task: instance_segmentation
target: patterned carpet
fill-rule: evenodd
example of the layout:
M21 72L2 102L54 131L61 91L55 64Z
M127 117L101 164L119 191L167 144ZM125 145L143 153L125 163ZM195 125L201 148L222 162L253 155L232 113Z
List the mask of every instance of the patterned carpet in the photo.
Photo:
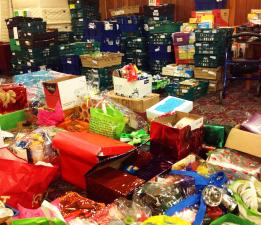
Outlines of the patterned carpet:
M219 93L213 94L209 94L206 96L199 99L195 102L193 113L199 114L204 116L206 121L209 122L218 124L231 125L233 126L242 122L247 118L247 113L261 113L261 97L256 97L256 88L253 87L249 92L244 90L244 86L240 83L233 82L230 86L228 90L226 99L224 100L223 105L219 104Z

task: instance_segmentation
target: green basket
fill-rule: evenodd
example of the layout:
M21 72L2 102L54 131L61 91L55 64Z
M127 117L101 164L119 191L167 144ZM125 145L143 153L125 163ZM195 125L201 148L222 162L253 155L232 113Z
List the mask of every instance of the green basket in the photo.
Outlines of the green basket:
M104 113L102 109L98 108L91 108L90 111L90 131L98 134L112 138L116 138L116 139L120 138L120 137L124 130L126 122L125 121L124 115L117 109L110 105L106 107L106 113Z
M148 25L149 33L153 34L158 33L168 33L170 34L181 31L180 30L181 24L180 22L165 21L162 21L158 22L153 22L149 24Z
M224 29L198 29L194 31L195 33L196 42L222 42L226 39L227 31Z
M150 35L149 40L148 38L148 43L151 44L157 44L172 45L172 39L170 34L166 33L161 33L163 34L156 34Z
M225 222L230 223L232 223L240 225L253 225L255 224L247 220L237 216L233 214L229 214L231 213L227 214L219 218L212 222L211 223L210 225L221 225L225 223Z
M197 67L201 67L216 68L220 66L222 66L224 60L224 56L222 55L203 55L195 54L194 58L195 62L195 66Z
M224 47L224 43L220 42L198 42L196 43L195 44L195 53L198 54L216 55L219 55L224 54L225 49Z
M0 125L2 130L9 130L17 128L17 124L20 122L21 122L25 121L26 117L25 115L25 111L24 110L21 110L17 111L1 115L0 116Z

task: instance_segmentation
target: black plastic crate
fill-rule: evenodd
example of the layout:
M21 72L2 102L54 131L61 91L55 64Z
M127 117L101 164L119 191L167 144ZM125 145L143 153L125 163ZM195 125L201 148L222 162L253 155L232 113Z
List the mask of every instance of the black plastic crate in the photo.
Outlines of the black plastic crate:
M144 15L147 17L164 17L162 16L172 17L172 19L176 18L174 17L175 9L175 5L173 4L163 4L159 6L151 6L145 5L144 8Z
M224 56L222 55L201 55L197 54L194 56L195 62L195 66L197 67L201 67L216 68L223 65L224 61Z

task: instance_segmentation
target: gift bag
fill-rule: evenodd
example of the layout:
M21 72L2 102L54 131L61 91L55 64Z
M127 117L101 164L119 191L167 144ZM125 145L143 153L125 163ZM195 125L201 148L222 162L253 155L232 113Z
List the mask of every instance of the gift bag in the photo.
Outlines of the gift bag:
M170 160L175 161L180 160L185 157L189 154L190 144L191 133L191 129L188 125L182 129L175 129L167 125L154 121L151 124L150 134L151 136L151 151L154 155L158 156L162 156L163 158L167 158Z
M126 124L126 120L122 112L116 108L111 104L106 104L108 105L102 104L102 109L97 107L96 105L96 108L91 108L90 111L90 131L94 133L100 134L107 137L119 139L121 134L124 130Z
M24 207L29 208L37 208L40 206L44 193L47 189L51 181L53 180L57 173L57 167L41 166L32 165L22 161L14 158L15 156L9 159L8 153L4 155L6 156L0 158L0 199L5 200L5 203L13 207L17 207L18 203Z

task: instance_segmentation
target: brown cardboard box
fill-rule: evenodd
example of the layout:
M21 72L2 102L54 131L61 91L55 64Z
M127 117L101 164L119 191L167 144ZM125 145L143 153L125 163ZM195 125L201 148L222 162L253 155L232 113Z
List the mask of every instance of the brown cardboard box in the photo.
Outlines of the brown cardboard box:
M245 131L239 129L239 126L235 126L237 127L233 128L229 134L229 135L226 142L225 147L236 150L253 155L260 158L261 156L261 135L256 134Z
M209 87L208 92L216 92L222 90L223 86L223 81L221 80L216 81L214 80L209 80Z
M110 92L106 95L116 102L132 110L137 113L145 113L147 109L154 105L160 101L160 95L158 94L150 94L149 96L142 99L136 99L124 97L116 95L112 90L111 92Z
M202 79L217 80L221 80L222 76L222 67L214 68L195 67L194 72L195 79L196 78Z

